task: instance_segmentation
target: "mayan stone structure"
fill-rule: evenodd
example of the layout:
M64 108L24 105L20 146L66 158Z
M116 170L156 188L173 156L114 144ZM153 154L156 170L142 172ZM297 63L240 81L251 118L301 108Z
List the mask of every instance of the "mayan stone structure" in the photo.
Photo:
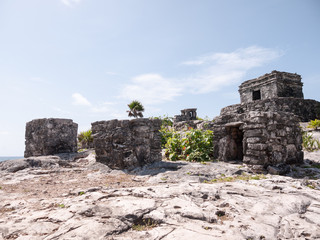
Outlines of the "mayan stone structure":
M272 98L282 97L303 98L301 75L289 73L285 72L273 71L269 73L255 79L246 81L241 84L239 88L240 97L241 99L241 103L245 103L250 102L257 100L271 99Z
M26 124L25 141L25 150L24 157L36 156L40 156L51 155L62 153L70 153L77 152L77 135L78 125L69 119L46 118L44 119L36 119L31 121Z
M152 119L140 118L142 119L124 120L120 120L100 121L92 123L92 131L94 139L94 146L96 153L96 160L107 165L108 166L113 169L130 169L162 160L161 151L161 139L160 132L161 120L157 119Z
M175 121L173 122L177 122L188 121L197 120L197 111L196 113L197 109L195 108L188 108L190 109L185 109L181 110L181 115L175 115L173 120Z
M233 105L226 107L221 110L220 116L215 119L213 128L214 134L214 157L224 161L239 160L249 165L255 165L257 169L265 169L269 166L292 163L299 163L303 161L303 154L301 145L302 141L301 132L299 125L300 121L309 121L320 117L320 102L313 100L304 100L302 89L301 75L283 72L272 71L272 72L252 80L248 80L240 85L239 90L241 100L240 104Z
M283 112L276 112L251 111L241 114L228 114L222 115L215 119L215 124L213 129L214 133L214 155L221 160L226 161L239 160L249 165L259 165L263 168L269 165L276 165L282 163L288 164L291 163L298 163L303 161L302 141L298 118L291 113Z

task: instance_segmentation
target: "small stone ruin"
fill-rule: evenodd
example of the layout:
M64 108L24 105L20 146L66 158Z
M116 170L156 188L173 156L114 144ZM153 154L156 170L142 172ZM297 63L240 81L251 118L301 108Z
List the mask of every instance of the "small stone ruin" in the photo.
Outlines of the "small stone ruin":
M256 169L264 169L270 165L275 165L293 163L299 163L303 161L302 142L301 131L299 125L299 121L309 121L320 117L320 103L314 100L307 100L303 99L302 84L300 75L284 72L272 71L271 73L243 83L238 87L242 103L222 108L220 116L214 119L214 124L213 128L214 134L214 157L224 161L239 160L249 165L255 165Z
M130 169L162 160L161 151L161 137L160 135L161 119L152 119L140 118L142 119L124 120L120 120L100 121L92 123L92 131L94 138L94 146L96 154L96 160L108 166L113 169Z
M45 119L36 119L31 121L26 124L25 141L25 148L24 157L52 155L62 153L70 153L77 152L77 136L78 124L74 123L71 119L43 118Z
M174 122L179 122L186 121L197 120L197 108L188 108L190 109L185 109L181 110L181 115L175 115L174 118Z

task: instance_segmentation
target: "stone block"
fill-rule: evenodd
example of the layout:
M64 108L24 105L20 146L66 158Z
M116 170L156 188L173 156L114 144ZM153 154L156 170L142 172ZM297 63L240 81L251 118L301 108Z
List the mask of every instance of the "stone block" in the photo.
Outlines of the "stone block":
M161 139L160 132L161 120L157 119L153 119L139 118L141 119L125 120L121 120L101 121L92 123L92 130L94 138L94 145L96 152L96 160L107 165L108 166L113 169L130 169L158 161L162 161L161 152Z
M260 129L257 129L253 130L249 130L244 132L244 136L248 138L253 137L261 137L262 135L262 130Z
M262 137L251 137L249 138L248 138L244 141L247 142L249 144L258 143L262 143L266 140Z
M267 145L265 144L257 143L255 144L247 144L248 149L253 150L255 150L262 151L267 149Z
M26 124L25 141L25 150L24 155L25 157L36 156L41 156L52 155L62 153L70 153L77 152L77 135L78 125L70 119L45 118L43 119L36 119L31 121Z

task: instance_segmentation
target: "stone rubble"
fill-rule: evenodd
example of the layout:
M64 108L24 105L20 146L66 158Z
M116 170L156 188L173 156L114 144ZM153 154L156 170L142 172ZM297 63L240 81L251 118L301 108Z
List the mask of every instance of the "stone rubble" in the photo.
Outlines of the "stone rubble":
M320 151L306 154L303 165L290 165L291 170L286 176L264 175L256 175L245 165L238 162L215 162L203 163L173 162L157 162L127 171L114 170L96 161L94 152L85 152L80 155L61 155L25 159L0 163L0 240L8 239L27 240L79 239L83 240L112 239L116 240L139 239L168 240L185 239L320 239ZM24 166L13 170L15 164ZM32 159L35 164L30 164Z

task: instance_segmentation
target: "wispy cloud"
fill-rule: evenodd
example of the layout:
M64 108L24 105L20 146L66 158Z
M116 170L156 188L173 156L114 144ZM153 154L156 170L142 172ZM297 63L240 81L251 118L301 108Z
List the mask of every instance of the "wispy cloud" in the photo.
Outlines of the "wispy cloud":
M80 106L91 106L91 103L83 96L79 93L75 93L73 94L72 95L73 101L73 105Z
M61 0L61 2L65 5L69 7L71 7L79 3L80 3L81 0Z
M223 87L240 82L249 70L267 63L278 58L283 55L282 51L254 46L250 46L252 47L237 49L236 51L228 53L215 53L199 57L194 60L183 62L183 64L188 66L192 65L198 67L198 70L193 77L188 78L188 85L194 86L192 92L196 94L208 93L219 90Z
M144 102L148 104L154 104L173 100L176 97L182 94L183 87L178 85L174 79L169 79L162 76L158 74L145 74L134 77L129 84L125 85L121 93L120 97L126 99L132 99L130 100L136 99Z
M121 92L120 97L126 99L137 99L150 104L160 103L174 100L175 97L179 96L183 93L202 94L217 91L224 87L241 82L249 70L263 65L282 56L284 52L277 50L268 48L264 48L256 46L250 46L252 47L238 49L232 52L226 53L213 53L202 56L196 58L182 63L182 65L195 67L195 73L191 76L187 76L183 79L171 78L165 78L159 74L143 74L135 77L125 86Z

